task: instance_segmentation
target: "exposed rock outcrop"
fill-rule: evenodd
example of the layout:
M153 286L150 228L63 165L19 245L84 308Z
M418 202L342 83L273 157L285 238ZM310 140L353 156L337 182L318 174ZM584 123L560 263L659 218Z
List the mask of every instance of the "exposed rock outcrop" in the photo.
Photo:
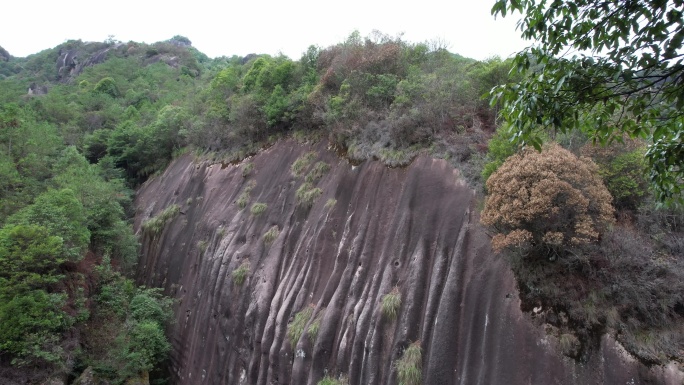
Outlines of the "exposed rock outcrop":
M59 81L68 81L75 78L87 67L102 63L106 60L110 51L125 46L121 43L113 44L90 42L88 43L79 43L75 47L67 48L66 47L60 50L56 65Z
M35 83L31 83L28 88L27 93L29 95L43 95L48 93L48 87L45 85L39 85Z
M96 378L94 371L92 367L87 367L81 374L73 383L73 385L100 385L99 381Z
M648 368L635 361L608 336L582 364L557 353L557 341L531 322L521 311L514 279L506 262L491 253L487 236L478 224L476 197L456 171L444 161L421 157L404 169L390 169L377 162L367 161L355 167L319 144L311 164L297 178L291 174L291 165L312 149L286 140L237 165L194 161L190 154L175 160L165 172L138 190L136 227L175 203L182 213L168 222L161 232L143 231L143 255L138 268L139 283L164 287L166 292L177 299L174 324L169 329L173 346L171 369L174 384L315 384L325 375L345 374L352 384L397 384L395 364L409 344L419 340L423 351L423 384L682 384L684 376L675 365ZM382 298L396 287L401 295L401 305L395 320L382 315ZM299 312L311 308L301 334L287 331ZM326 162L331 168L319 167L321 178L309 173L318 161ZM316 187L322 190L310 208L297 199L317 196ZM267 204L263 213L249 208L256 202ZM302 187L308 174L311 184Z
M5 62L10 60L12 56L9 53L9 52L2 47L0 45L0 61L5 61Z

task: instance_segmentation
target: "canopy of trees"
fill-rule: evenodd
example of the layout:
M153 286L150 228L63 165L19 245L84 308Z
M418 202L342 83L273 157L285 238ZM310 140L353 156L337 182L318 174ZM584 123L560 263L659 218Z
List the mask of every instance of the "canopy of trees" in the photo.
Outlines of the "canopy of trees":
M510 247L533 251L545 257L562 256L562 250L597 241L600 235L614 219L611 195L600 180L597 166L588 158L579 158L557 145L553 145L541 152L529 151L510 157L487 181L488 195L482 215L482 222L501 231L492 240L493 247L498 250Z

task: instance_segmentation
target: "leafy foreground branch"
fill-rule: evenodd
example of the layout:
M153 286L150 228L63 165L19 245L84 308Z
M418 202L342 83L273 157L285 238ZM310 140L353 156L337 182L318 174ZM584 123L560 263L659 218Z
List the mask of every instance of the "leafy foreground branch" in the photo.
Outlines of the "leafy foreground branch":
M514 61L514 68L523 80L492 89L493 102L502 101L502 116L514 134L514 140L541 148L541 131L551 129L559 131L582 130L596 142L606 144L622 138L625 134L633 138L642 138L648 141L646 156L650 171L650 181L659 200L668 203L683 203L684 181L684 93L684 3L653 0L625 3L618 0L587 0L575 1L561 0L550 3L534 0L498 0L491 10L494 16L517 12L522 14L521 28L523 37L535 41L535 47L519 52ZM580 51L572 56L568 53Z

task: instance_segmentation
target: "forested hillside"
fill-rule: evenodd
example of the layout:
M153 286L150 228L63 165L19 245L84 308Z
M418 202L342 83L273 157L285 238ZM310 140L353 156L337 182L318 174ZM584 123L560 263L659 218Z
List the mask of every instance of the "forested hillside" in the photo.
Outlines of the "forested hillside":
M239 161L288 137L306 143L325 142L341 157L355 164L375 159L390 167L405 167L420 154L443 159L460 170L484 201L483 221L493 230L495 247L511 260L524 308L564 340L565 354L578 360L586 356L603 333L612 333L640 360L653 364L684 360L684 212L677 206L662 207L653 199L644 162L645 142L627 138L605 147L594 147L586 131L541 134L554 144L537 154L515 145L510 131L497 120L498 104L490 104L487 94L495 86L519 80L508 73L512 63L495 58L483 62L466 58L431 43L411 43L378 33L365 37L353 32L345 41L330 47L311 46L299 59L261 55L210 58L193 48L189 39L179 36L156 44L70 41L26 58L17 58L0 48L0 379L7 383L37 383L51 376L68 384L86 369L113 384L133 378L164 380L164 363L171 346L164 332L174 304L157 289L139 287L130 279L138 261L139 239L132 231L133 191L183 153L224 165ZM528 206L516 201L516 193L523 190L541 197ZM535 192L534 187L557 176L558 184ZM567 167L579 170L577 175L561 176ZM507 191L513 180L518 190Z

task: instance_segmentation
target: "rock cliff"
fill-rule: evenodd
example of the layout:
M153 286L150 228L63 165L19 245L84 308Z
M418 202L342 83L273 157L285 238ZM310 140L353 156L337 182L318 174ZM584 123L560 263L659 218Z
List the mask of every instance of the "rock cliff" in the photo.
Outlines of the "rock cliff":
M169 329L173 346L171 369L173 384L315 384L325 376L347 375L350 384L397 384L396 364L409 344L420 340L423 384L682 384L684 376L675 365L648 368L638 363L607 336L583 363L557 354L557 342L521 312L514 278L506 262L490 252L489 239L478 223L478 200L456 171L444 161L420 157L407 168L391 169L370 160L354 166L320 144L313 146L283 141L238 164L214 164L185 155L174 161L163 174L147 182L138 192L136 226L143 234L143 253L137 273L140 284L164 287L166 293L176 298L175 321ZM142 230L142 224L172 205L180 206L179 215L169 219L160 231ZM402 300L395 319L382 314L383 298L394 291Z
M74 42L73 47L64 47L59 50L56 64L56 68L59 80L64 82L71 81L77 77L85 68L105 62L111 50L112 51L124 47L121 43L109 46L109 44L92 42L88 43L83 43L79 42Z
M7 50L5 50L1 45L0 48L0 61L9 61L12 57Z

